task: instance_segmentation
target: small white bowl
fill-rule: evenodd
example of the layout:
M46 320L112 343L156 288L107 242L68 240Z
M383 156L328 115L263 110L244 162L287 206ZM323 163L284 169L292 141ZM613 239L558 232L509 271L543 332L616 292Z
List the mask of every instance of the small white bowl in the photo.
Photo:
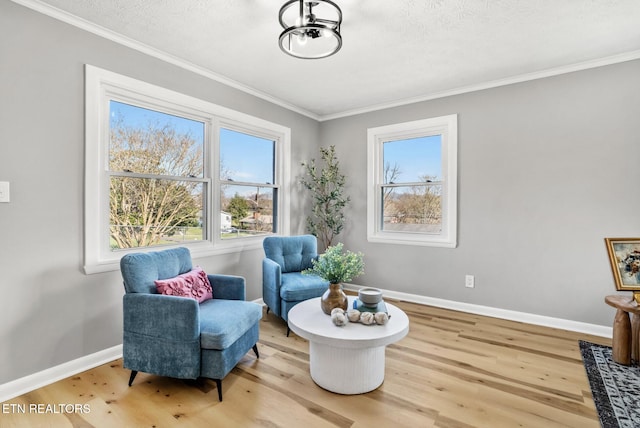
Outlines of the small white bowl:
M375 307L382 299L382 293L379 289L371 288L363 288L358 291L358 298L363 304L367 306L371 306Z

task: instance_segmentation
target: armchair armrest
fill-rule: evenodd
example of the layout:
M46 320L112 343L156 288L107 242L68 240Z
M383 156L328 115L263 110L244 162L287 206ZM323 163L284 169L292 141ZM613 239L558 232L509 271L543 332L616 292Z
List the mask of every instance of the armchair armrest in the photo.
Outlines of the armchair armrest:
M144 336L176 341L188 341L199 340L200 333L199 312L199 304L195 299L157 294L129 293L124 295L123 300L124 329L125 333L133 333Z
M262 264L262 274L263 272L262 285L263 301L276 315L280 315L281 311L281 302L280 291L282 279L281 266L274 261L268 258L264 258Z
M262 263L263 271L263 283L267 288L278 291L280 287L281 283L281 266L274 261L268 258L264 258Z
M245 278L240 276L216 274L209 274L208 277L212 286L214 299L237 300L246 300L246 289Z

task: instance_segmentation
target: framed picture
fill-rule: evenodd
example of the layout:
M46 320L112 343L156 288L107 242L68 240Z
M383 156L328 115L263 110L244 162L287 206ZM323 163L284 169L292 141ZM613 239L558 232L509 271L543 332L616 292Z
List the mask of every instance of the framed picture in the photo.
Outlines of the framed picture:
M605 238L609 258L617 290L640 291L640 238Z

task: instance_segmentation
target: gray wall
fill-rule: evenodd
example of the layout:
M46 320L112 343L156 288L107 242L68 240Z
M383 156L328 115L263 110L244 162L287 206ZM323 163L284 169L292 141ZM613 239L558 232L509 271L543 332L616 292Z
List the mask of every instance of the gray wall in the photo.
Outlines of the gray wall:
M317 147L335 144L347 175L353 202L349 209L349 224L342 240L349 248L366 253L367 273L357 283L423 295L609 326L613 312L603 304L603 296L614 291L603 241L604 236L638 236L636 185L640 180L636 163L639 157L640 69L639 61L319 123L300 115L39 14L11 2L0 2L0 181L11 181L12 202L0 207L0 384L121 344L122 327L121 300L123 292L119 271L93 275L82 274L83 228L84 126L83 64L87 63L181 92L292 128L292 176L299 177L301 161L317 156ZM366 242L366 128L451 113L459 114L459 247L448 249L370 244ZM261 297L260 250L197 260L207 270L246 276L250 300ZM292 200L292 233L303 232L305 199ZM476 289L464 289L464 274L476 274Z
M0 382L1 384L122 343L122 318L121 301L123 289L119 272L90 275L83 274L84 87L84 63L90 64L174 90L290 127L292 131L292 175L299 175L301 161L314 154L318 145L319 123L272 104L88 33L10 2L0 0L0 181L11 181L11 204L0 204ZM242 275L248 279L248 299L261 298L261 268L262 250L196 260L205 270ZM292 232L300 232L303 227L299 201L292 203Z
M348 179L353 202L348 210L349 224L341 239L349 249L365 253L366 274L354 281L360 284L420 295L607 326L611 326L613 310L604 304L604 296L615 292L603 237L638 237L640 200L637 196L640 179L640 60L625 63L344 118L321 123L321 145L334 144ZM366 237L366 128L457 113L459 134L458 161L459 195L458 248L450 249L368 243ZM464 274L475 274L476 286L473 290L464 287Z

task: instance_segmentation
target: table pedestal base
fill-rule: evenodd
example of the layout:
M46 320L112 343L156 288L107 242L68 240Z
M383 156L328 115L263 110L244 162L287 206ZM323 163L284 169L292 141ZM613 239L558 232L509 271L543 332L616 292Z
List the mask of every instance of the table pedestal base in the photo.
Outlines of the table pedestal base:
M632 330L629 314L621 309L618 309L615 316L613 325L612 348L612 359L619 364L630 365L632 360L631 356Z
M617 309L613 324L612 351L612 358L614 362L624 365L640 364L640 307L637 302L619 294L605 297L605 302L609 305ZM632 318L630 320L630 314L632 314Z
M315 383L322 388L335 393L346 394L359 394L371 391L379 387L384 380L385 362L385 346L355 349L335 347L328 345L310 342L310 374Z

